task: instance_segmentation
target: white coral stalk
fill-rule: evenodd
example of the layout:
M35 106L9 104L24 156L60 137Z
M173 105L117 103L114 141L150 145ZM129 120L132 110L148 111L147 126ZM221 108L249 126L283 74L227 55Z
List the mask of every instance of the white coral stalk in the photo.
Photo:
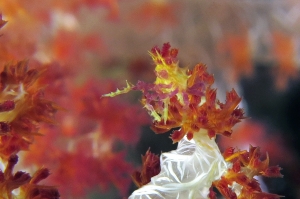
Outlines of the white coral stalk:
M185 137L179 142L177 150L166 153L162 153L160 161L161 163L161 172L157 175L151 178L151 182L137 190L133 192L129 199L197 199L203 199L208 198L209 190L213 181L218 180L231 165L231 164L225 161L214 139L210 139L207 134L207 130L202 129L197 133L195 133L193 139L189 140Z

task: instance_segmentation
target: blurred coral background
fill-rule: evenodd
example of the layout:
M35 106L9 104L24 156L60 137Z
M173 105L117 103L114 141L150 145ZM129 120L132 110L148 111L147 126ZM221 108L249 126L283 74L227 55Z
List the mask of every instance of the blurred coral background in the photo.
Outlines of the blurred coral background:
M222 1L200 0L73 0L64 1L58 0L28 1L18 0L0 1L0 11L4 20L9 22L0 30L0 60L1 68L6 63L28 60L31 67L48 66L48 71L43 81L49 85L45 88L45 95L65 109L56 115L57 124L40 126L40 132L45 135L37 138L28 151L22 152L20 168L30 171L42 166L49 168L52 174L47 180L47 184L57 185L62 198L118 198L127 197L136 188L130 178L131 173L141 165L141 157L150 147L152 152L157 154L177 148L166 135L156 135L149 129L150 119L139 104L139 95L131 95L112 98L100 98L104 94L126 85L125 80L135 83L139 80L154 81L153 64L147 52L154 46L168 42L179 51L180 67L192 67L199 62L206 63L209 71L214 74L221 102L225 99L225 92L235 88L243 98L242 106L249 118L235 128L232 138L219 137L218 142L222 151L229 146L241 149L248 148L250 144L254 146L260 146L262 151L268 153L272 165L280 165L283 169L284 178L276 179L261 179L266 190L290 198L300 198L300 177L299 173L300 161L300 82L299 78L300 44L300 1L294 0L281 1L277 0L226 0Z

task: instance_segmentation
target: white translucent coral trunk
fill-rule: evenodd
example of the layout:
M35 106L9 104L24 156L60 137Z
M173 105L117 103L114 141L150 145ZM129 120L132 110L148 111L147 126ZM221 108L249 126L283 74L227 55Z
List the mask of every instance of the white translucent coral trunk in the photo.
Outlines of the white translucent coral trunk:
M190 141L185 137L179 142L177 150L166 153L162 153L160 161L161 161L161 172L157 175L151 178L151 182L137 190L133 192L129 199L186 199L203 199L208 198L209 190L213 181L218 180L231 165L225 161L214 139L209 138L206 130L202 129L200 132L194 134L194 138Z

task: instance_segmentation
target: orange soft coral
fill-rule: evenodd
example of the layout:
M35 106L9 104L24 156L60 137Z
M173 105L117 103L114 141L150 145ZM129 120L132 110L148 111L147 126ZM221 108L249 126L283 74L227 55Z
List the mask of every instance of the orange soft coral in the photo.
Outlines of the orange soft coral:
M156 31L161 31L167 27L176 25L178 23L178 19L176 15L176 12L179 5L175 2L162 1L150 0L151 1L146 1L141 4L135 9L132 12L129 17L131 22L142 30L146 30L150 27L154 27Z
M152 129L157 133L163 133L174 128L180 128L173 131L171 137L174 142L179 142L177 150L161 155L160 170L159 174L153 174L153 166L157 164L157 161L148 151L143 159L143 172L136 172L133 176L134 181L140 188L132 193L129 199L152 198L217 198L212 189L214 186L226 199L263 198L277 198L281 196L262 192L259 183L254 177L260 175L268 177L281 177L280 172L281 168L277 166L269 166L269 157L262 161L259 148L250 146L249 151L234 151L234 148L230 148L224 152L222 157L214 138L219 134L231 137L233 126L244 118L243 109L237 107L241 99L233 89L227 93L225 104L216 99L216 89L211 88L215 78L208 73L205 65L199 63L191 70L179 67L177 59L177 49L172 49L167 42L161 49L154 47L150 53L156 65L155 71L157 78L153 84L146 83L139 81L135 86L127 82L127 87L105 95L112 97L134 90L139 90L143 92L142 103L153 118Z
M192 71L185 68L179 68L177 58L178 50L171 47L169 43L165 43L162 48L155 47L151 50L150 54L156 65L155 72L157 77L153 85L139 81L135 86L128 84L126 88L106 95L112 97L116 95L128 92L131 90L141 90L144 94L142 102L145 108L149 111L150 115L154 118L152 128L156 133L163 133L180 126L180 129L174 131L171 138L175 142L177 142L187 135L188 139L192 139L194 134L201 129L207 129L209 137L213 138L217 134L221 134L227 136L231 135L231 128L242 119L244 118L244 114L243 110L237 107L241 99L234 90L227 93L226 102L221 104L216 98L216 89L210 88L214 82L214 77L207 72L207 67L203 64L197 64Z
M39 82L39 78L45 70L45 68L28 69L28 63L24 61L13 64L6 65L0 75L0 86L1 114L0 112L1 129L2 133L0 137L0 157L7 158L11 155L16 153L21 150L27 150L33 140L34 136L39 135L38 130L38 124L41 122L52 123L54 122L53 117L58 108L59 107L52 102L47 100L43 97L43 88L46 86Z
M132 175L133 182L139 187L141 187L146 184L150 182L151 178L156 175L160 172L160 161L159 156L156 155L150 152L150 148L143 157L142 155L142 170L140 173L139 171L135 171Z
M37 171L32 177L27 173L20 171L13 173L13 169L18 161L18 155L12 155L8 158L8 162L4 171L4 172L0 171L0 197L4 199L58 199L59 195L58 191L55 187L42 185L37 185L40 181L46 178L50 175L48 168L42 168ZM20 190L18 194L11 192L16 189L19 188Z
M105 99L99 100L102 94L107 92L114 87L116 83L91 79L83 85L77 88L74 84L67 85L67 92L61 93L50 93L51 97L55 97L63 107L69 110L57 115L56 119L59 121L59 125L49 127L49 125L42 125L39 132L45 135L35 138L35 142L30 148L30 152L25 153L24 163L27 167L47 165L53 173L48 182L57 185L60 189L61 198L86 198L88 193L96 187L99 187L99 191L104 192L108 191L110 187L116 187L118 190L117 194L124 196L127 192L130 185L130 175L134 170L133 165L126 161L127 146L133 146L139 139L139 134L140 125L146 124L148 120L146 116L137 105L133 105L127 102L121 102L116 99ZM43 82L55 79L58 74L47 73L48 77ZM58 88L53 84L48 86L45 94L49 95L49 87Z
M293 79L297 78L298 68L297 70L296 55L296 48L292 36L283 33L278 31L276 33L276 31L271 34L273 41L273 46L272 50L276 60L277 65L276 84L277 88L282 90L285 89L290 79Z
M276 199L280 198L280 196L275 194L266 193L262 192L259 184L254 177L261 175L267 177L282 177L282 174L280 172L281 168L277 166L269 166L269 157L267 156L265 160L261 160L261 155L259 147L254 147L250 145L249 151L234 151L234 148L230 147L223 153L225 160L232 163L232 168L227 171L221 178L220 180L213 182L213 186L217 188L223 196L227 199L232 199L236 198L240 199L244 199L248 198L255 199L261 198ZM239 193L238 197L236 193Z
M229 72L225 74L227 75L227 80L231 82L237 82L240 77L252 75L253 71L253 66L251 54L251 50L249 33L245 30L244 30L237 34L227 34L227 35L223 37L218 46L217 50L220 54L220 59L224 58L223 59L224 63L220 64L229 68Z

